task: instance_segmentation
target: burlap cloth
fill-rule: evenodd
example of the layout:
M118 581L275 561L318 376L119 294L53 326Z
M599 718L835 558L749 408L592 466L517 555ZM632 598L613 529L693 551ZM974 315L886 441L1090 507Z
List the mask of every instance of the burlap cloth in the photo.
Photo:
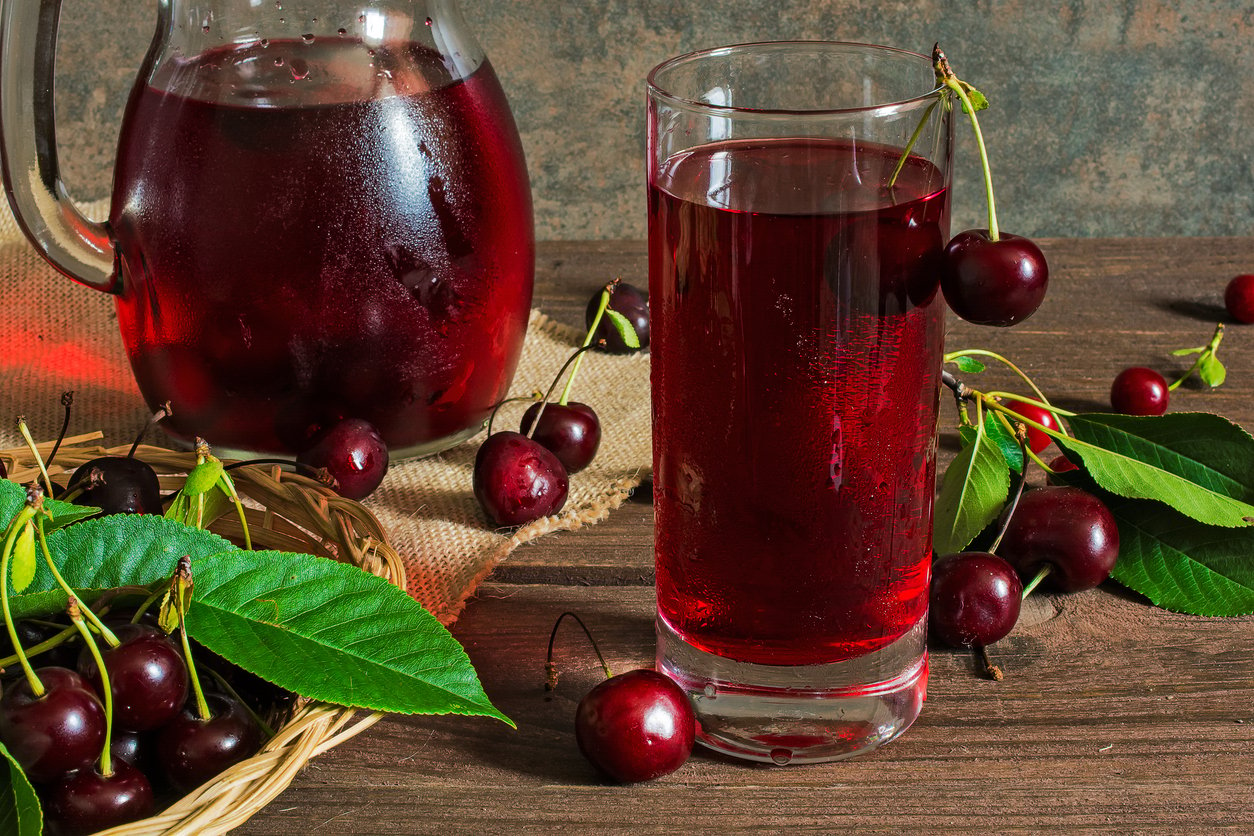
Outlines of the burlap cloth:
M604 435L598 456L587 469L571 477L569 498L561 513L515 529L496 529L480 510L471 490L472 466L483 434L441 455L394 464L381 487L364 503L379 519L406 565L409 592L445 624L453 622L479 583L517 547L553 531L576 529L605 519L646 476L651 465L648 354L620 356L594 354L586 358L572 394L598 411ZM0 200L0 407L0 449L21 445L15 419L23 414L37 440L54 438L62 422L61 392L75 391L71 434L101 430L108 446L128 443L148 417L121 344L111 298L64 279L40 258L18 229L5 200ZM534 310L512 393L521 396L546 387L583 335ZM496 427L516 429L523 405L514 410L503 409ZM101 202L84 207L89 216L101 217L108 208ZM161 445L167 441L156 431L145 442ZM613 277L589 276L589 287Z

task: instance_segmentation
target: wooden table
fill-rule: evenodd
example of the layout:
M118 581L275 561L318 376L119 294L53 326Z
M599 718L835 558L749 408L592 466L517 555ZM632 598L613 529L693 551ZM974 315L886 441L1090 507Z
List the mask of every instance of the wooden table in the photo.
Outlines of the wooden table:
M589 621L616 672L652 664L652 508L646 491L602 524L581 532L557 534L515 552L482 587L454 628L481 674L487 693L519 726L468 718L390 718L311 764L283 795L238 831L250 834L364 834L570 832L674 832L883 830L1251 832L1254 792L1254 618L1210 619L1166 613L1113 585L1072 596L1032 596L1015 631L992 649L1007 678L989 681L968 652L934 649L928 701L921 718L901 739L870 755L829 765L781 768L739 763L700 751L678 772L652 783L623 787L604 782L576 749L572 717L578 700L602 675L578 631L564 634L556 658L565 673L555 694L543 692L543 665L549 631L558 613L572 608ZM1058 240L1042 242L1053 271L1050 297L1034 318L1015 329L976 328L952 319L946 348L986 347L1009 355L1065 407L1105 410L1110 379L1126 365L1148 365L1167 372L1187 366L1171 349L1205 344L1223 313L1222 292L1229 277L1254 270L1254 238L1149 240ZM541 244L536 304L561 320L580 324L584 302L595 286L616 275L643 285L646 273L644 245L633 241ZM1229 381L1215 392L1187 386L1176 394L1172 409L1215 411L1254 428L1254 326L1232 325L1219 353L1229 367ZM950 431L942 436L942 459L952 457L957 439ZM944 403L943 426L953 425L952 404Z

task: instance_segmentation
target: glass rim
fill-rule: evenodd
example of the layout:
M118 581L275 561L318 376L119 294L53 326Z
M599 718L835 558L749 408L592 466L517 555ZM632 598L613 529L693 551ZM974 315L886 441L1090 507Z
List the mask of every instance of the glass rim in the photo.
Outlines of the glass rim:
M661 85L658 79L660 75L680 65L739 52L763 52L803 47L816 48L850 48L900 57L917 58L932 66L931 58L920 53L895 47L858 42L820 40L784 40L739 43L692 51L668 59L655 66L645 78L650 97L676 107L709 113L747 117L757 116L824 117L861 113L892 112L906 110L933 99L943 89L943 85L935 86L918 96L875 104L852 107L795 109L789 108L754 108L726 105L718 105L681 96L672 92Z

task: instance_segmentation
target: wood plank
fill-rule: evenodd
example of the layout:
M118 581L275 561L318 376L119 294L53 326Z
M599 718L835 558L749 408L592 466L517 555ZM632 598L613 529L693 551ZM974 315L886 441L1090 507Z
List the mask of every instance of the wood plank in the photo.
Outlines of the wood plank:
M1254 805L1254 787L1248 780L1254 734L1254 619L1223 620L1180 617L1104 591L1044 599L995 653L1008 675L1000 684L976 675L969 653L934 650L929 698L922 717L902 738L870 755L840 763L780 769L744 764L700 751L680 771L650 784L610 788L580 756L574 740L573 715L578 698L601 678L595 660L578 630L560 633L556 658L564 672L556 693L543 692L543 662L550 627L562 609L575 609L589 622L615 671L650 664L653 645L651 589L487 585L455 627L496 704L519 724L517 731L487 720L460 718L391 718L315 762L281 797L240 831L261 836L311 830L345 834L526 832L566 826L576 831L637 832L776 829L1011 830L1165 829L1179 833L1241 827Z

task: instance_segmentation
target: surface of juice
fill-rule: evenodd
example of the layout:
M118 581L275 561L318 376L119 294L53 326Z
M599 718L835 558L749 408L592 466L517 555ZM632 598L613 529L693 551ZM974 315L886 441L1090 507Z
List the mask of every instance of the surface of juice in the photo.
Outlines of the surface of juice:
M478 425L509 386L523 342L532 293L534 246L530 193L521 146L496 75L486 62L465 79L454 80L436 52L412 43L367 47L357 40L311 40L260 42L167 61L132 94L122 129L110 222L122 258L123 288L116 302L122 335L142 393L149 404L173 403L168 429L183 437L203 436L213 444L255 450L297 452L320 430L348 416L374 423L393 450L416 447Z
M911 157L891 190L886 185L900 153L886 147L840 140L776 139L723 142L691 149L667 161L649 191L657 582L659 614L684 641L710 653L764 665L806 665L841 661L882 649L920 621L926 611L930 560L936 426L944 308L936 268L948 230L948 197L940 172L925 160Z

